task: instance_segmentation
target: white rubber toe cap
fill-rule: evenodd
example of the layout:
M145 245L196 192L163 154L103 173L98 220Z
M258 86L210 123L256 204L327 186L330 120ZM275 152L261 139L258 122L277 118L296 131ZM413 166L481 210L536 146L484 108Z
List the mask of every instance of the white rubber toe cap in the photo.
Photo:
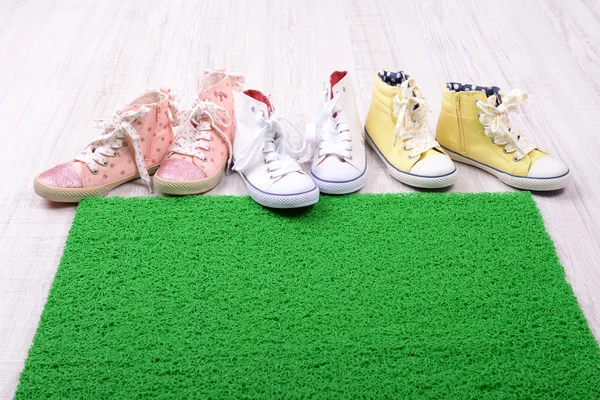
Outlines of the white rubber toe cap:
M449 174L457 169L451 159L446 155L440 153L426 158L416 163L409 172L412 174L430 177L441 176Z
M529 172L527 176L531 178L554 178L562 176L566 174L569 170L567 166L563 162L557 158L550 155L546 155L533 164L530 168Z
M342 161L336 156L328 156L319 164L311 168L312 173L317 179L334 182L343 182L353 180L362 174L363 171L357 168L349 162Z
M316 185L307 173L294 172L288 174L277 180L268 188L268 193L276 195L289 195L307 192L315 189Z

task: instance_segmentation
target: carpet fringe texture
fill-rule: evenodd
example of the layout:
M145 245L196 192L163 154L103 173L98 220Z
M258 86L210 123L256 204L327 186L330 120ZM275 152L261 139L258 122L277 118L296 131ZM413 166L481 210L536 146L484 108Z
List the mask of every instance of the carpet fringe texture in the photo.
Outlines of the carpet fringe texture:
M260 207L247 197L197 196L174 198L95 198L80 202L71 231L18 387L16 399L121 399L262 398L527 399L600 399L600 352L568 283L533 198L526 192L494 194L452 194L430 193L322 197L318 204L304 210L278 212Z

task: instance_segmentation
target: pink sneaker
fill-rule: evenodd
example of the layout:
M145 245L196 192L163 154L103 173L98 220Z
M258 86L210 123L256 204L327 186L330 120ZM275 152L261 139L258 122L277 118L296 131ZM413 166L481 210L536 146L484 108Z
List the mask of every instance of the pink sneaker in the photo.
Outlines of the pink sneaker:
M54 167L38 175L34 181L34 190L40 197L57 202L77 202L83 198L105 195L114 188L128 181L141 177L151 190L150 174L156 171L173 140L172 116L177 114L176 106L167 89L147 91L108 119L95 120L94 127L103 129L103 134L94 139L75 160Z
M180 112L178 116L179 128L174 142L154 178L154 185L157 190L164 193L176 195L197 194L211 190L218 184L229 167L232 155L232 144L235 136L236 126L234 111L233 90L239 91L243 89L244 78L238 75L227 74L224 69L212 72L206 70L203 77L199 79L199 93L191 109Z

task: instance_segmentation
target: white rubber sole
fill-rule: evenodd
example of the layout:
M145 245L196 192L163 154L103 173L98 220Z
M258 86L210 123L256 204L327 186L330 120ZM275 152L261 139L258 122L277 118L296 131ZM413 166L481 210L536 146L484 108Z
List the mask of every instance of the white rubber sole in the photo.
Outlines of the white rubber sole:
M225 166L223 166L216 174L211 177L196 181L176 181L164 179L156 175L154 177L154 186L156 190L165 194L176 195L188 195L204 193L211 190L218 185L224 175Z
M308 172L319 189L320 193L339 195L352 193L358 191L363 188L366 183L368 170L368 167L366 167L363 173L358 177L356 179L342 182L328 181L319 179L313 174L312 169Z
M395 179L405 184L413 187L429 189L435 189L447 187L452 185L456 182L457 176L457 171L456 169L451 173L444 175L431 177L413 174L404 172L397 169L392 165L389 162L383 155L372 141L365 129L365 138L367 142L387 168L389 174Z
M239 174L245 183L248 189L251 198L259 204L266 207L273 208L284 209L306 207L317 203L319 199L319 188L315 186L313 190L307 192L287 195L277 195L264 192L254 187L241 172Z
M114 188L132 180L139 178L139 174L137 174L118 181L97 187L91 188L60 188L48 185L40 181L38 175L34 180L34 191L41 197L50 201L58 202L75 203L85 198L94 197L99 197L104 196L110 192ZM154 174L160 165L158 165L148 168L149 174Z
M564 188L570 182L570 171L560 177L550 178L535 178L516 176L505 173L466 157L460 155L445 148L444 149L453 160L459 162L473 166L483 170L495 176L504 183L515 188L534 191L550 191Z

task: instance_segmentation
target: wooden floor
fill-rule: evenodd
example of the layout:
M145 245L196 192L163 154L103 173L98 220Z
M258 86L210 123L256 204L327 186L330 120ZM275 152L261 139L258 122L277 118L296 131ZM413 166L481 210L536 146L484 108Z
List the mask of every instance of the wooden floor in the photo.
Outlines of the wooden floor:
M104 117L147 88L168 84L188 101L194 93L195 77L205 68L221 67L245 74L248 86L271 92L277 108L301 126L312 118L315 100L325 78L333 69L348 69L353 77L363 120L370 100L373 76L378 69L404 69L416 78L431 106L430 122L433 128L440 108L442 83L449 80L498 85L506 90L520 88L531 94L519 121L521 129L537 140L538 145L568 162L574 179L570 187L556 194L534 195L576 296L595 335L600 339L600 106L600 2L594 0L416 1L402 0L216 1L102 0L1 0L0 5L0 259L0 399L12 398L75 212L75 206L51 204L37 197L31 188L34 175L49 167L72 158L98 133L90 129L93 118ZM459 179L452 192L508 191L512 190L487 173L459 164ZM413 190L391 179L380 162L370 153L369 180L363 192L408 192ZM247 194L245 187L236 175L226 177L211 194ZM112 195L147 196L146 188L139 181L120 186Z

